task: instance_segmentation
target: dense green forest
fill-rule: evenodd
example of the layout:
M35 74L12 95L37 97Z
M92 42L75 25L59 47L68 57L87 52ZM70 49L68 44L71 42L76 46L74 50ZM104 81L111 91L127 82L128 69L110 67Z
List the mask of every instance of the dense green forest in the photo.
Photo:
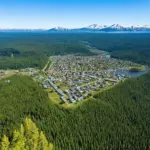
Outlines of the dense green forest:
M120 33L122 34L92 34L88 36L86 36L85 40L87 41L93 46L101 50L109 51L113 57L121 59L129 60L135 62L143 64L147 64L150 65L150 34L126 34Z
M66 35L62 35L43 33L0 33L0 69L17 69L31 67L37 67L41 68L45 65L48 60L49 56L54 55L59 55L77 53L89 55L91 53L87 48L85 45L81 44L80 40L74 40L74 36Z
M75 53L85 55L90 55L92 54L82 41L87 41L93 46L101 50L109 51L113 57L118 58L129 60L143 64L150 64L150 34L114 34L108 33L104 34L104 33L99 34L85 33L50 33L46 32L44 33L0 33L0 69L17 69L31 67L37 67L41 68L45 65L47 61L49 56L54 55L59 55L70 54Z
M21 124L20 128L16 130L14 130L12 139L10 139L5 135L3 136L1 144L1 150L51 150L53 149L53 145L47 141L47 140L43 132L44 131L39 131L35 124L31 119L27 118L26 118L23 124Z
M95 95L93 99L86 101L75 109L66 109L53 103L48 97L47 93L36 83L30 78L26 76L13 76L8 79L0 80L0 135L1 139L5 135L12 139L14 129L19 129L22 122L23 124L25 117L30 117L39 129L45 133L47 139L54 144L55 149L61 150L114 150L119 149L123 150L127 149L134 150L146 150L150 149L150 101L150 73L137 78L129 79L111 89ZM6 81L10 79L10 83Z

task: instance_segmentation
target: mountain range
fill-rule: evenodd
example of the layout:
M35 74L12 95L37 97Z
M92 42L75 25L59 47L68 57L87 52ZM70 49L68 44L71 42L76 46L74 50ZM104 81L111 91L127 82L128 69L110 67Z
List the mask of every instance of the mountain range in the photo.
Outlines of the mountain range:
M91 25L86 27L80 28L75 28L71 29L60 27L53 28L47 31L52 32L150 32L150 26L146 25L140 26L125 26L118 24L114 24L109 26L107 25L103 25L93 24Z
M107 25L103 25L93 24L91 25L90 25L86 27L79 28L75 28L69 29L70 28L57 27L49 29L0 29L0 32L45 32L45 31L54 33L63 32L93 32L91 33L96 32L103 32L101 33L106 32L150 32L150 26L146 25L140 26L136 25L138 26L125 26L118 24L114 24L109 26Z

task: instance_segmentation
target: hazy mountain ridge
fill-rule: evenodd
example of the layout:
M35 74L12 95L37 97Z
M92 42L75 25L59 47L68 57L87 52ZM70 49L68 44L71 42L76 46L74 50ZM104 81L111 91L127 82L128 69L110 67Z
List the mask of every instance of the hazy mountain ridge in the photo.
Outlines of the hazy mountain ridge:
M26 28L22 29L16 29L18 28L14 29L16 28L12 29L0 29L0 32L42 32L47 30L45 29L24 29Z
M0 32L46 32L44 31L53 32L150 32L150 25L146 25L140 26L139 25L133 26L124 26L119 24L107 25L103 25L93 24L85 27L77 28L68 29L70 28L58 27L60 26L49 29L0 29Z

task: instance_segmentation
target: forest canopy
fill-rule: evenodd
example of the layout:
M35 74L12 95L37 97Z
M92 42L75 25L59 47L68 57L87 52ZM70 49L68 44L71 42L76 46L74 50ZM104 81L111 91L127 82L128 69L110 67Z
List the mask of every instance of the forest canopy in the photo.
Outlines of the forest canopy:
M150 136L150 99L150 73L140 77L127 80L125 82L121 83L113 88L97 94L93 99L86 101L75 109L66 109L53 103L48 97L47 93L35 82L30 78L26 76L13 76L8 79L12 82L6 84L5 80L0 80L0 136L2 141L3 136L5 135L10 138L13 137L14 128L20 130L20 126L28 115L31 118L41 132L43 131L48 141L51 141L54 145L55 149L75 150L79 149L82 150L89 149L96 150L100 149L103 150L110 149L114 150L118 149L145 150L149 149L150 141L149 142Z
M36 67L41 68L45 65L47 61L49 56L56 55L74 54L89 55L93 55L86 46L83 41L89 42L90 45L97 48L97 49L106 51L110 52L111 56L117 58L128 60L139 63L143 64L150 65L150 58L149 60L150 54L150 34L122 34L113 34L105 33L107 34L102 33L98 34L90 33L64 33L58 34L44 32L46 33L0 33L0 69L16 69L32 67Z
M12 140L11 140L5 135L3 136L1 144L1 150L52 150L53 148L53 146L50 142L49 144L43 132L38 129L35 124L36 123L33 123L31 119L27 118L26 118L23 125L22 123L19 130L14 130Z

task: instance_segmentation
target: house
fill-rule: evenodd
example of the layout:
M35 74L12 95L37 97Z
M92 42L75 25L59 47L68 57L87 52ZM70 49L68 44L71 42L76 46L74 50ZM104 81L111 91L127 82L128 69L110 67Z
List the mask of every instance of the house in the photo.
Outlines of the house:
M48 87L48 85L44 84L43 85L44 89L47 89Z
M61 96L61 100L64 102L66 102L66 101L65 97Z
M76 102L75 101L71 96L70 101L72 103Z

